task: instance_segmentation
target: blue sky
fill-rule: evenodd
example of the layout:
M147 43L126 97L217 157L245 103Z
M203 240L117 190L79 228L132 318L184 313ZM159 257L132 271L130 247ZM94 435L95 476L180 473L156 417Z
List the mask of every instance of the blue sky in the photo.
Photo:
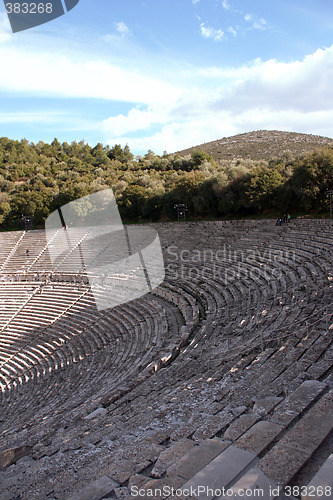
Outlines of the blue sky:
M333 137L333 3L326 0L278 0L271 2L256 0L82 0L68 14L39 27L12 35L3 3L0 4L0 135L16 139L51 142L55 136L61 141L85 140L90 144L128 144L134 154L144 154L149 148L157 153L170 152L239 133L262 129L284 130L316 134Z

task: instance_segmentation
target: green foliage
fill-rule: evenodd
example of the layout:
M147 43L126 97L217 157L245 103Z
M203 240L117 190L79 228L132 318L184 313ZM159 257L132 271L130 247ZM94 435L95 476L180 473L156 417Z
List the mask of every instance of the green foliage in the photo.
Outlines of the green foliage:
M310 153L300 160L298 160L292 177L290 179L290 187L294 194L294 205L299 205L302 209L309 210L327 206L326 190L333 187L333 148L324 148L324 149Z
M94 148L84 142L60 143L56 138L49 145L41 141L36 144L30 143L25 139L14 141L4 137L0 141L0 224L5 225L20 221L23 215L32 215L35 224L42 224L49 214L58 207L97 191L112 187L122 214L126 220L161 220L176 218L175 203L185 203L190 217L222 217L253 214L267 210L281 212L296 210L328 210L327 188L333 189L333 148L329 147L309 153L305 156L295 158L288 152L282 153L281 157L269 161L244 159L224 160L218 165L209 154L203 151L194 151L185 155L164 153L161 157L150 150L144 155L134 158L127 144L123 149L120 145L104 146L99 142ZM88 208L83 202L77 204L78 215L84 217Z
M107 145L106 152L108 157L112 160L117 160L121 162L121 163L125 163L129 161L132 161L134 157L130 151L130 150L127 144L122 150L121 145L119 145L118 144L114 146L110 149Z
M121 215L122 214L128 219L136 219L140 218L143 214L145 204L148 199L148 195L146 189L143 187L135 185L131 185L124 190L122 200L118 203Z
M251 208L258 211L265 209L277 208L277 196L279 187L283 184L284 178L277 169L272 169L268 167L257 167L252 170L251 173L247 174L244 179L244 188L243 203L246 208Z
M9 201L10 199L7 193L0 192L0 224L2 224L6 218L10 213L11 207Z

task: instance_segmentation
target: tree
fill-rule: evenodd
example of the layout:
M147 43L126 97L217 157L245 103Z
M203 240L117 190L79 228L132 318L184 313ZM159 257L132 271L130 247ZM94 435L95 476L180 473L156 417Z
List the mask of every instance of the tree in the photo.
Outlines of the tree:
M308 154L303 158L298 160L293 174L290 179L289 186L293 190L294 196L294 205L306 210L327 206L326 190L333 187L333 148L325 148Z
M31 215L36 223L40 223L44 221L47 217L49 215L53 197L51 193L47 191L41 192L34 192L28 191L14 197L12 201L12 215L18 219L20 219L22 215Z
M143 186L131 185L126 187L126 188L123 192L122 198L119 203L119 207L121 214L125 216L132 219L136 219L140 218L143 214L143 208L148 198L147 190Z
M6 193L0 193L0 224L1 224L5 221L6 217L10 214L11 208L9 201L10 199L8 194Z
M279 187L283 184L284 180L283 176L277 170L266 167L257 167L252 170L243 183L244 187L244 195L243 202L246 207L250 207L256 210L261 210L276 207L276 197Z
M93 165L100 167L98 166L106 167L110 164L110 159L107 154L102 144L98 143L92 150L93 161Z
M116 144L116 145L112 147L109 151L108 156L111 160L117 160L121 162L121 163L125 163L133 160L134 157L133 157L127 144L124 149L125 150L122 149L120 144Z

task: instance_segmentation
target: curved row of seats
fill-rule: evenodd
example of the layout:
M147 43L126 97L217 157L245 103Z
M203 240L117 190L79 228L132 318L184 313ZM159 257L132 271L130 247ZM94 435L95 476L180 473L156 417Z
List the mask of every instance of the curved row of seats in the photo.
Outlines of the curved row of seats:
M283 283L283 289L289 286L287 282L272 280L269 274L272 269L265 265L264 259L258 254L256 265L241 262L242 268L245 272L245 283L242 288L242 276L235 284L230 281L222 283L219 278L214 277L214 269L210 269L212 264L208 262L203 263L205 272L203 280L191 279L191 283L186 283L183 287L181 282L177 283L182 293L195 282L196 288L194 295L200 304L203 300L205 312L208 319L215 318L218 311L228 308L228 318L237 317L239 313L239 307L243 307L244 297L247 302L246 290L250 290L254 295L253 307L255 308L257 303L263 303L263 294L274 297L279 290L270 288L274 285ZM25 329L31 330L35 328L40 328L49 322L54 322L61 316L63 308L67 309L70 305L62 303L56 296L56 305L51 302L47 288L43 292L43 297L39 297L35 294L16 319L17 324L25 322ZM310 277L314 274L319 275L321 270L314 270L314 264L307 262L308 266L300 267L296 259L290 259L285 266L284 278L290 279L293 285ZM15 318L11 318L11 323L6 330L6 340L8 350L15 341ZM236 277L240 268L236 266L238 261L231 262L227 260L225 269L228 277L234 268ZM40 298L46 305L48 317L42 307L42 314L38 316ZM19 349L21 349L25 334L19 331ZM298 248L296 257L300 258L300 252L303 252L301 258L306 258L305 251ZM13 358L13 351L6 352L3 348L3 356ZM71 290L70 295L70 301L76 302L77 298ZM238 253L242 248L238 239L237 244ZM279 252L279 244L274 247L274 252ZM284 237L284 248L288 247L288 243ZM224 242L231 235L223 235ZM265 280L264 273L268 273L267 284ZM31 311L33 312L35 318L31 321ZM186 269L186 264L182 264L182 270ZM251 324L256 323L251 316ZM213 275L212 279L206 278L211 274ZM89 304L82 306L89 309ZM244 251L249 248L245 244ZM189 273L193 269L193 261ZM219 240L215 238L218 247ZM180 302L175 304L180 308ZM200 269L200 262L196 268ZM249 239L249 232L246 237ZM201 294L198 296L198 289ZM29 341L29 334L26 339ZM186 317L186 321L191 319ZM244 328L244 323L240 326Z
M101 350L112 369L108 369L114 384L121 375L121 368L135 367L132 357L139 352L143 357L142 363L149 348L166 342L168 337L165 314L160 305L151 300L142 299L139 304L133 303L105 312L98 312L94 304L94 297L88 289L67 286L67 291L70 290L71 304L65 302L65 287L58 284L49 290L45 287L33 305L29 302L29 308L24 307L2 332L3 343L2 348L4 359L1 369L2 375L9 388L15 380L20 384L31 378L45 377L50 373L82 360ZM3 394L10 399L13 391L9 390ZM29 315L33 316L33 310L36 316L29 320Z
M255 400L284 401L307 380L327 381L333 371L333 348L331 330L333 319L330 278L332 274L332 222L297 221L289 226L275 227L273 222L234 222L159 224L154 226L159 233L164 250L166 281L151 294L113 309L98 312L93 295L106 293L101 287L92 291L87 282L80 285L64 281L45 285L41 294L39 282L14 283L4 282L0 292L0 300L5 300L5 287L23 290L15 312L10 307L4 315L0 334L1 384L0 437L7 448L32 441L36 462L43 456L48 457L49 478L55 477L61 471L67 482L51 483L58 498L68 498L82 487L82 477L66 476L66 469L73 465L90 471L92 481L106 474L123 486L138 471L149 481L153 463L152 447L161 450L184 439L200 442L213 436L230 439L241 416L252 425L263 417L254 414ZM44 498L50 488L38 473L27 472L24 483L14 488L15 495L28 499L29 484L37 481L41 489L31 499ZM24 243L24 235L12 240L16 247L3 256L3 276L15 271L14 257ZM47 268L41 237L34 254L40 255L41 265L36 259L30 270ZM112 438L112 450L108 442L108 429L117 429L117 435ZM101 418L88 416L96 409L103 409ZM59 430L67 445L57 446ZM61 465L52 456L60 449ZM23 404L26 412L17 418ZM79 451L67 454L66 449Z

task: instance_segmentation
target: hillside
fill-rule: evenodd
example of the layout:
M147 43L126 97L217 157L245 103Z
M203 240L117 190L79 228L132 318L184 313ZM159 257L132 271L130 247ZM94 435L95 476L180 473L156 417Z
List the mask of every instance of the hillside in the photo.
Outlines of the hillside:
M290 151L294 157L329 144L333 144L333 139L316 135L266 130L261 130L224 138L214 141L189 148L178 152L182 156L187 154L191 154L194 150L202 150L210 154L217 161L239 158L257 160L263 159L268 160L275 157L281 157L284 152Z
M108 188L112 188L123 220L127 222L150 220L154 221L176 219L175 204L186 204L189 217L200 218L247 216L267 212L278 214L286 210L299 213L326 213L329 209L326 189L333 189L333 147L323 149L324 145L333 144L333 140L301 134L266 131L240 135L215 142L220 159L217 164L206 151L193 151L183 156L176 154L157 156L150 150L145 156L134 158L127 145L123 150L119 144L112 147L98 144L93 148L84 142L61 143L56 139L50 144L40 142L33 144L26 140L16 141L0 137L0 229L20 227L31 219L36 227L40 227L51 212L71 201ZM311 150L305 158L299 158L299 153ZM290 151L295 157L288 154L283 157L284 151ZM269 161L273 157L280 159Z

